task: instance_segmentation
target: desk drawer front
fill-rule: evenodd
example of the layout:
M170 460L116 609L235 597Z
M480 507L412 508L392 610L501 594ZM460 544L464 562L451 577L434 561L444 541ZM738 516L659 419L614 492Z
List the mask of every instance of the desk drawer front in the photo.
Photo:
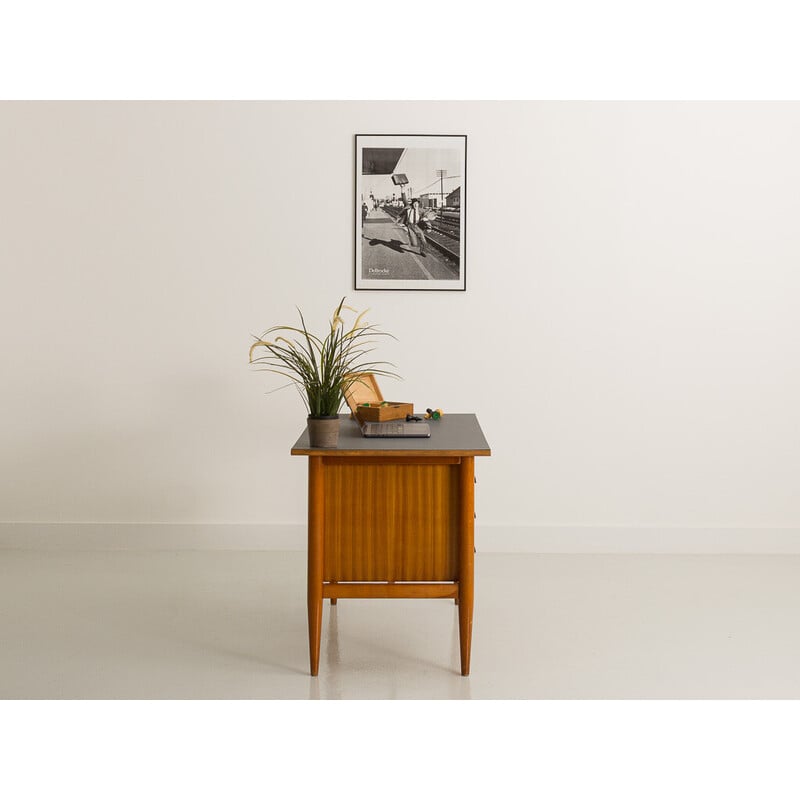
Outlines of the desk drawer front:
M458 578L458 464L338 463L332 458L324 467L324 510L325 528L324 551L324 581L452 581Z

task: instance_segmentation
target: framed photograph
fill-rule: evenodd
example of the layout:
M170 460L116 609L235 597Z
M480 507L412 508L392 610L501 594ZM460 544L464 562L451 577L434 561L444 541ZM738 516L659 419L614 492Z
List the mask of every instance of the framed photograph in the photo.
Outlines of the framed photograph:
M466 135L359 135L355 136L355 290L465 290L466 206Z

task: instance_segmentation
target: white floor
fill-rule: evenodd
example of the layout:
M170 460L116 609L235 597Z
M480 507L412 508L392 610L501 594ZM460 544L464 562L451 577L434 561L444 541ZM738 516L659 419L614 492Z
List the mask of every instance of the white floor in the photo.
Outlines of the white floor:
M476 555L476 596L471 677L459 675L457 609L449 600L340 600L337 608L325 603L320 677L308 676L304 553L209 551L151 552L75 552L0 550L0 698L530 699L541 698L800 698L800 556L536 555Z

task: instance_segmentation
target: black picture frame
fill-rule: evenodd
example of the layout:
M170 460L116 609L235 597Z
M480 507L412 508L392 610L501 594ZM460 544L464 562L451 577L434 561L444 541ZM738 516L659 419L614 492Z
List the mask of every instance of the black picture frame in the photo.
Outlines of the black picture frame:
M356 134L354 138L355 207L354 222L354 290L361 291L466 291L467 134Z

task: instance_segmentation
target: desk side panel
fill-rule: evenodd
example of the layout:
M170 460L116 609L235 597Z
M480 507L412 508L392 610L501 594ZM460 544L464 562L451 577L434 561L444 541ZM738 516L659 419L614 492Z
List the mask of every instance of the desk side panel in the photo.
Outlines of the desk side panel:
M325 508L324 581L452 581L458 578L458 467L452 464L340 464L332 459L326 463Z

